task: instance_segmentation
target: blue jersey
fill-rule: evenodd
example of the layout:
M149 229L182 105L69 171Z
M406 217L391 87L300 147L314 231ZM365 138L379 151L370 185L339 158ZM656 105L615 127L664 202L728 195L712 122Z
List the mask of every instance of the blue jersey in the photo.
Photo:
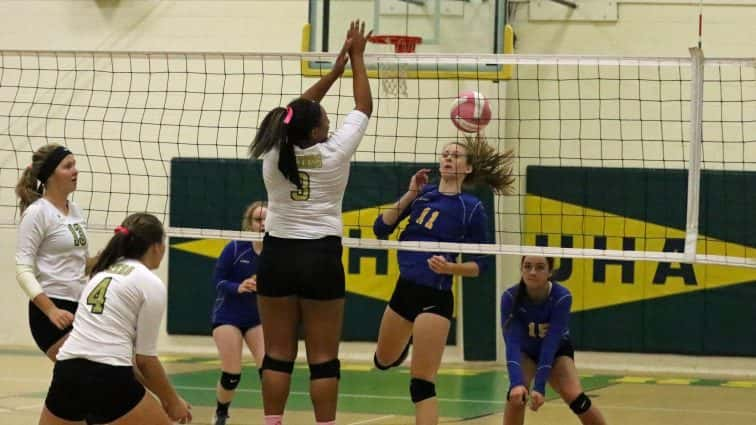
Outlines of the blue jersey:
M259 316L256 301L256 293L238 293L238 287L244 280L255 275L257 271L259 257L253 249L252 243L247 241L232 241L226 245L217 261L213 281L216 287L217 295L212 315L212 324L231 324L242 327L255 326L259 323Z
M547 299L537 304L531 302L524 296L517 310L513 313L513 307L520 285L516 285L507 289L501 296L501 317L503 334L506 346L507 367L509 372L510 386L525 385L520 361L522 352L539 361L534 381L533 389L544 395L546 381L549 377L556 352L563 339L569 338L568 322L572 300L571 294L567 288L556 282L552 282L552 288Z
M487 228L488 220L482 202L472 195L465 193L446 195L439 192L437 185L425 185L418 197L402 212L393 226L385 224L380 214L374 224L374 232L379 239L386 239L401 221L409 216L409 222L400 236L399 241L419 241L473 243L489 243ZM453 276L445 274L437 274L429 268L427 260L434 255L443 255L449 262L456 262L457 254L445 253L406 251L401 250L397 252L401 277L417 284L441 290L451 290ZM469 259L476 262L482 272L486 263L485 256L476 256Z

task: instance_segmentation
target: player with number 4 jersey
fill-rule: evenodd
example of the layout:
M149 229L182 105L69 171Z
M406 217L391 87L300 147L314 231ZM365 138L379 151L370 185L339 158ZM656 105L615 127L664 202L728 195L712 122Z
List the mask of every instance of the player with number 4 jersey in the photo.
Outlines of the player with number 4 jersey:
M51 425L65 423L116 423L124 425L169 425L177 421L182 424L191 421L190 406L178 395L168 379L157 355L157 339L166 304L166 286L151 270L158 268L166 251L164 227L155 216L138 212L129 216L115 229L115 233L99 256L92 270L92 277L82 291L70 336L60 348L39 425ZM145 391L145 386L158 397L159 401Z

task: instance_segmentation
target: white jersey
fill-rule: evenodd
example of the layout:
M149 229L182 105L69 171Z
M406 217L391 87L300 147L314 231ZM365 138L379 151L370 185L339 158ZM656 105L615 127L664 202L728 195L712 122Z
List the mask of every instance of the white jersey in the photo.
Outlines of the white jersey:
M72 201L68 202L69 212L66 216L44 197L34 202L23 212L18 230L16 252L16 264L34 267L36 277L45 294L49 297L73 301L77 301L86 281L85 270L88 253L86 225L82 212Z
M72 330L57 355L57 360L80 358L115 366L132 366L134 354L157 356L157 342L161 321L166 307L167 291L162 281L141 262L134 260L121 260L106 270L96 274L85 287L76 312Z
M316 239L333 235L341 237L343 232L342 219L342 201L349 175L351 157L356 150L367 128L368 116L355 109L347 115L341 127L325 142L316 144L305 149L294 147L298 167L303 186L303 190L298 190L296 186L285 178L278 168L279 151L275 148L265 155L263 161L263 175L268 197L268 210L265 225L266 231L275 237L294 239Z

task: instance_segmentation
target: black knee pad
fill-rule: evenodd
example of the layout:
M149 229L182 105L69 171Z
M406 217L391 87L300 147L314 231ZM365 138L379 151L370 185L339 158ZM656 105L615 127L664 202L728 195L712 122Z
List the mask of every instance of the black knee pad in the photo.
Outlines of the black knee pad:
M236 389L239 384L241 378L241 374L233 374L223 371L222 372L220 380L221 387L225 389L231 391Z
M416 378L412 378L410 385L410 392L413 403L417 403L429 398L436 397L435 387L435 383L421 379Z
M292 374L294 363L293 361L287 361L275 359L270 357L266 354L264 357L262 365L258 371L261 378L264 370L266 369L288 374Z
M340 379L340 362L338 359L334 359L323 363L315 364L309 364L310 374L310 380L333 378Z
M589 410L592 404L590 398L583 392L574 400L569 404L570 409L577 415L581 415Z

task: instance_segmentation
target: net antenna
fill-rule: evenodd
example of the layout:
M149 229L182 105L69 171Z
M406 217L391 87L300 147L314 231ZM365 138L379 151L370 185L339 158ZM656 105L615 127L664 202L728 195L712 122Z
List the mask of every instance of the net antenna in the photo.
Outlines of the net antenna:
M385 96L392 97L408 97L407 84L407 80L409 68L409 64L396 61L378 61L378 76L381 82L382 91ZM374 35L368 38L369 42L376 44L393 45L395 54L413 54L417 45L422 43L422 37L401 35Z

